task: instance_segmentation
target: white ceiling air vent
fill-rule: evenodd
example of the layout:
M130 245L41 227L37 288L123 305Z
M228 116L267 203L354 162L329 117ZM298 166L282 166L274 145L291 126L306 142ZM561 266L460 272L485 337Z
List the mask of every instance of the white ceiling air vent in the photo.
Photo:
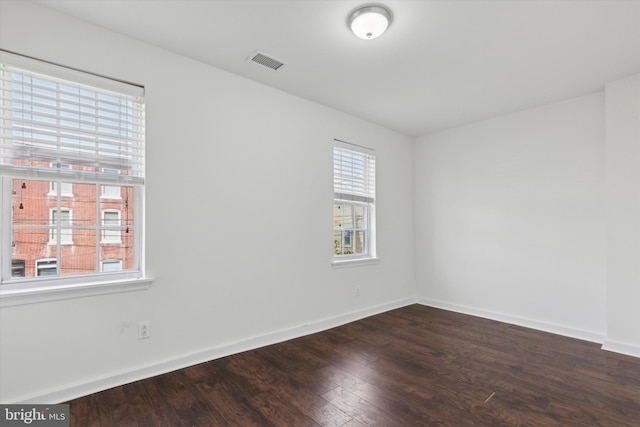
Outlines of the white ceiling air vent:
M247 60L248 61L258 64L273 70L277 70L281 67L287 63L277 59L270 55L260 51L256 50L257 51L253 52Z

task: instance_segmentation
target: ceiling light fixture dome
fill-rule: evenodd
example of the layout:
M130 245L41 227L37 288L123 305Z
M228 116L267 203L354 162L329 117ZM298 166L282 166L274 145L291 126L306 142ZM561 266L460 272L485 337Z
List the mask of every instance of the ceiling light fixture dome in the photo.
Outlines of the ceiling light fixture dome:
M378 37L384 33L391 23L392 17L390 10L382 6L374 5L369 5L356 9L349 17L349 26L353 33L360 38L365 39L373 39Z

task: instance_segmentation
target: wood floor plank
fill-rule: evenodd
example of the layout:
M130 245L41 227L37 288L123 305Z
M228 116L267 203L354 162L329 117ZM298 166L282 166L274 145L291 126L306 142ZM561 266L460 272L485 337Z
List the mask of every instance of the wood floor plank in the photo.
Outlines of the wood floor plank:
M96 398L97 393L92 395L82 397L74 400L72 410L70 410L70 425L78 426L99 427L102 422L106 422L108 414L104 414L102 413L107 407L99 405L99 402Z
M396 426L403 427L403 423L385 412L385 411L346 389L339 387L323 394L322 397L330 402L355 419L368 426L392 427Z
M296 349L290 346L284 347L285 350L291 349L294 351L282 351L281 346L271 346L261 349L260 355L278 370L281 376L289 378L290 382L294 388L304 388L308 391L318 395L337 387L337 385L325 377L317 375L317 371L326 365L308 364L306 359L299 360L295 355Z
M228 424L224 418L217 411L214 404L206 400L197 390L189 380L184 371L177 371L156 377L153 380L157 385L164 398L167 403L176 413L183 424L189 426L203 426L207 425L224 426Z
M128 426L132 427L163 426L330 426L335 427L392 426L563 426L640 427L640 359L601 350L600 345L490 320L446 311L415 304L300 338L223 358L70 401L71 426Z
M259 427L274 425L249 403L247 399L234 384L238 384L238 378L230 374L224 363L208 362L185 369L187 376L191 379L194 386L206 400L210 402L229 425L235 426L250 427L254 426Z
M292 405L287 399L282 399L280 393L265 392L250 398L253 403L264 416L276 425L283 426L317 427L321 425Z
M144 381L139 381L123 386L125 392L129 398L130 402L129 406L140 426L160 426L162 425L178 427L184 425L174 410L165 400L161 391L157 386L155 381L146 380ZM155 408L155 410L149 410L149 408Z

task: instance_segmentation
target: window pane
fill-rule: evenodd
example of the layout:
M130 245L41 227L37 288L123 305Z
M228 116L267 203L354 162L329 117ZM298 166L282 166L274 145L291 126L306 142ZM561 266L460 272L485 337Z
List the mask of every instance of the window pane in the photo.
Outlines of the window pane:
M123 237L120 243L116 244L104 244L100 245L100 261L103 266L105 262L109 262L115 260L119 260L121 263L121 270L129 270L133 269L133 231L131 228L128 233L123 231L122 235Z
M49 226L51 219L49 213L51 209L56 207L57 201L55 197L48 196L50 185L48 181L22 180L14 179L12 189L12 201L13 225L20 227L43 226Z
M366 227L367 217L367 207L362 205L356 205L354 211L355 209L355 227L360 229L364 229L368 227Z
M355 254L367 254L365 243L366 235L365 231L363 231L359 230L354 232L353 244L352 248Z
M96 233L95 229L73 229L74 235L74 241L73 245L61 245L61 257L59 274L63 276L69 275L94 273L97 271L96 260Z
M348 204L338 204L334 206L334 227L343 228L352 228L354 224L353 221L353 206Z
M133 202L134 192L134 186L117 186L118 192L120 196L117 198L109 198L101 197L99 201L100 217L100 261L103 269L104 263L117 260L120 261L121 270L130 270L134 268L134 206Z
M56 247L49 245L49 230L46 228L35 229L31 228L21 228L13 230L13 237L12 258L21 261L20 266L24 266L20 273L14 274L12 270L12 277L37 277L36 260L56 257Z
M105 244L120 244L128 237L132 236L133 220L134 215L133 202L133 196L134 190L132 186L114 186L113 188L117 189L118 197L106 197L102 194L99 202L101 215L101 242Z
M62 202L63 206L66 200L70 200L73 207L73 225L77 227L94 227L96 224L96 184L74 184L74 197L70 199L63 199Z
M130 270L134 268L134 221L133 186L118 186L118 192L122 195L119 199L99 198L100 185L80 183L73 183L74 196L61 199L61 208L57 207L58 197L50 194L51 181L15 180L13 182L12 201L12 259L24 261L24 267L12 264L12 277L34 277L53 274L66 275L94 273L100 272L105 260L119 260L118 266L123 270ZM43 270L36 268L36 260L55 258L60 249L60 264ZM96 250L100 250L100 256L96 258ZM116 266L107 266L112 269Z
M369 206L359 203L351 203L343 202L334 204L334 256L362 255L369 255L367 246L367 242L369 229Z

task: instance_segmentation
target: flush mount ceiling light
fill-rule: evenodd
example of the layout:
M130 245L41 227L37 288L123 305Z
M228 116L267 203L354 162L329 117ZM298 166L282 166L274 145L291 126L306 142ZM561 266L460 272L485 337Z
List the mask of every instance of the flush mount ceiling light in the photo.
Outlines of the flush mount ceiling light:
M390 24L392 17L391 12L385 7L374 5L368 5L360 8L354 11L349 17L348 23L350 28L355 35L363 39L373 39L378 37L383 34Z

